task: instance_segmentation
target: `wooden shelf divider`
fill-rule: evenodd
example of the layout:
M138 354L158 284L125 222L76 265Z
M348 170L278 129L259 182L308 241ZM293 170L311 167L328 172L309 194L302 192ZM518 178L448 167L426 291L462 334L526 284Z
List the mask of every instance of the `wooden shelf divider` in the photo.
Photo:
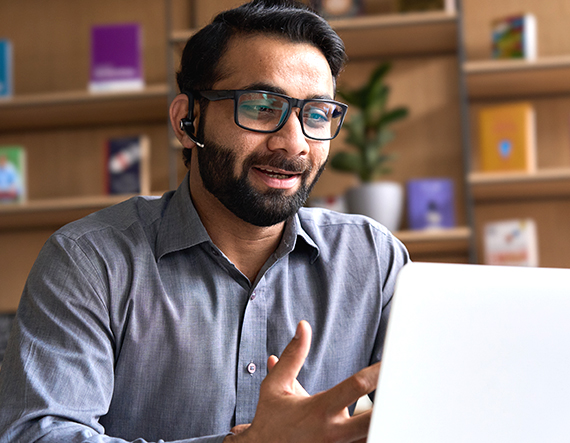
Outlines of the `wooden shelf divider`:
M462 252L467 256L469 249L469 243L471 235L471 229L465 226L455 227L456 228L425 230L407 230L394 232L394 235L405 244L413 258L414 254L428 254L450 252Z
M570 55L562 55L558 56L542 57L532 61L520 59L471 61L464 64L463 68L466 75L469 97L475 99L495 99L534 95L542 95L566 93L570 93Z
M103 93L91 93L87 90L56 92L15 96L9 99L0 101L0 131L9 131L23 129L33 129L61 127L89 124L136 122L154 120L165 120L167 115L167 100L168 88L166 84L149 85L142 91L126 91Z
M34 200L21 204L7 204L0 206L0 230L20 229L25 229L52 226L60 226L80 218L93 212L126 200L135 195L127 194L120 195L101 195Z
M522 199L556 197L566 197L570 196L570 168L539 169L536 173L516 172L494 173L474 172L469 175L468 180L472 188L473 195L476 201L491 200Z
M352 18L331 20L330 23L344 41L347 51L351 59L369 57L413 55L454 52L457 48L456 34L457 30L457 15L441 11L361 16ZM195 33L196 29L174 31L171 35L170 42L176 44L182 45ZM380 42L375 44L370 42Z

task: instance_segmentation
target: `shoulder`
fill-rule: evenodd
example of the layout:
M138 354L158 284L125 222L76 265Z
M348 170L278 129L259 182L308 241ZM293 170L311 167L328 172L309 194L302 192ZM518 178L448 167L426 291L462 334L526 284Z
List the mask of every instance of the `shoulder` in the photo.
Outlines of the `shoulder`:
M353 234L359 232L363 234L370 232L383 236L393 236L386 227L368 217L361 215L341 213L322 208L302 208L299 212L299 218L302 228L309 233L317 233L326 231L328 233L337 231L338 233L349 232Z
M145 232L151 230L153 225L160 220L162 214L170 198L169 193L161 197L136 196L122 202L95 212L85 217L68 224L57 231L55 235L64 236L73 240L78 240L95 232L101 235L104 231L113 232L116 234L122 233L127 234L129 230L135 229Z
M309 236L323 253L345 247L359 249L361 254L388 255L396 254L402 257L405 262L408 258L408 254L404 245L384 226L371 218L361 215L341 213L321 208L302 208L299 212L299 219L302 228Z

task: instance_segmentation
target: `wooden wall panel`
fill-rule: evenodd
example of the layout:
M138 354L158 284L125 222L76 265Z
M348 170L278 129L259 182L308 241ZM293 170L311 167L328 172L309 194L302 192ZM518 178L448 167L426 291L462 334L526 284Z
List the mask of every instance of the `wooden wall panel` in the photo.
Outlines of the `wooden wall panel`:
M568 36L568 17L570 17L570 3L566 0L471 0L461 0L465 17L465 39L467 58L471 60L488 59L491 55L491 23L493 19L515 14L530 12L536 16L537 22L537 30L538 56L544 56L566 54L570 53L570 40Z
M125 22L139 22L143 24L144 62L144 70L147 83L165 82L166 76L166 60L165 55L166 39L164 2L149 0L121 0L121 5L117 8L117 2L112 0L101 0L95 3L86 1L51 0L47 3L30 0L2 1L0 20L1 37L8 37L13 41L14 57L14 86L16 94L24 94L87 89L89 77L90 29L92 25Z
M15 312L28 274L42 246L53 231L49 228L27 231L0 231L0 312Z
M539 252L539 265L546 267L570 267L570 198L552 198L539 197L532 199L525 199L509 201L502 200L478 204L475 213L476 227L478 242L478 256L481 263L484 257L483 240L483 230L486 222L521 218L532 218L536 221Z
M397 138L387 146L387 151L397 156L393 164L393 173L384 178L397 181L403 184L411 178L428 177L451 177L455 184L458 224L466 224L464 199L463 170L459 109L457 57L452 56L437 56L394 59L393 68L387 79L392 89L389 106L407 106L411 110L408 118L394 125ZM338 195L358 182L352 176L333 171L329 166L314 190L314 196ZM340 86L349 88L362 84L380 61L376 60L350 62L341 77ZM345 136L343 132L331 144L331 155L340 150L348 149L343 141Z
M35 131L0 134L0 145L16 144L24 146L27 150L28 176L28 189L29 199L100 195L104 193L104 149L106 140L110 137L119 137L140 134L147 134L151 140L151 191L156 192L168 190L168 154L166 121L154 124L62 129L50 131Z
M570 96L562 95L560 97L536 99L530 100L535 109L536 120L537 168L553 168L570 167ZM472 163L474 171L478 171L480 162L479 157L480 150L478 133L479 129L478 122L478 115L481 108L497 102L480 102L472 105L470 114L472 141Z

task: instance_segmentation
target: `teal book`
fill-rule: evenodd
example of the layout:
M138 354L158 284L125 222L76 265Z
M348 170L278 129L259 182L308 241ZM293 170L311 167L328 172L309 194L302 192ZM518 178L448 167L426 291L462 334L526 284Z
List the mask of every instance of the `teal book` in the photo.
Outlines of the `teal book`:
M0 99L5 98L10 98L13 94L13 66L12 62L13 58L11 41L7 39L0 39Z

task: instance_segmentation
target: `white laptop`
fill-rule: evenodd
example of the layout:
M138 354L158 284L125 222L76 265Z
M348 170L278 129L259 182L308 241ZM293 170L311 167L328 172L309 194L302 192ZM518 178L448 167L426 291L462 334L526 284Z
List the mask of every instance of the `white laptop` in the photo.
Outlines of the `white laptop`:
M570 442L570 269L523 268L474 265L412 263L406 266L398 277L368 439L368 443L489 443L524 442L541 443Z

